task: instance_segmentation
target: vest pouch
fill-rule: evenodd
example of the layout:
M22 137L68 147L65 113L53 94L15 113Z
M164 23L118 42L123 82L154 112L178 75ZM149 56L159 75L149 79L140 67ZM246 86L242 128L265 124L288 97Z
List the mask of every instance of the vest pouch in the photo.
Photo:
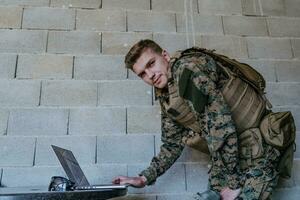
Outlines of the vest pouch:
M265 142L275 147L280 150L283 150L293 143L294 143L295 139L296 128L295 126L294 119L290 111L285 111L287 112L281 112L271 113L269 114L261 121L260 128L262 135L265 140Z
M296 151L296 144L294 143L292 143L284 152L281 157L277 168L281 177L286 178L290 178L291 176L292 169L294 156L294 152Z

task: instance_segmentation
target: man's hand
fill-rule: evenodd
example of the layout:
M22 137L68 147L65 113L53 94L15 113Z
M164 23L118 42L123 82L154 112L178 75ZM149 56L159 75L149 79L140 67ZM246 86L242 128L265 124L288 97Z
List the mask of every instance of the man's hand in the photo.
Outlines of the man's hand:
M221 197L222 200L233 200L237 198L241 191L241 189L240 188L235 190L231 190L231 189L227 187L223 189L222 189L220 193Z
M135 177L119 176L118 176L116 177L112 180L113 185L114 184L129 184L134 187L139 188L145 187L146 183L146 178L143 176Z

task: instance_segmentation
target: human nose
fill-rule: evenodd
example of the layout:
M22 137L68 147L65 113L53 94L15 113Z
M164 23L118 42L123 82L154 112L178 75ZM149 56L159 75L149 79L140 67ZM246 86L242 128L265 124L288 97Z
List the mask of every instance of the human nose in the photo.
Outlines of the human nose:
M146 73L150 80L151 79L154 77L154 74L151 70L147 69L145 71Z

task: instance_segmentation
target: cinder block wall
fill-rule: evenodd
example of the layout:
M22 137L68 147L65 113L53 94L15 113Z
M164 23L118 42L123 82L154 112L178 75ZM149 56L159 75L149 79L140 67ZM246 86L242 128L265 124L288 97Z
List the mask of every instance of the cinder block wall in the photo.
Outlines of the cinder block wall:
M160 143L160 120L159 107L153 99L153 89L136 78L134 74L124 68L123 57L131 45L142 38L154 39L170 52L196 45L212 49L252 65L264 75L267 81L267 95L273 104L275 110L291 110L295 117L297 128L300 129L300 0L292 0L133 0L0 0L0 182L1 186L9 187L47 185L52 175L65 175L49 145L53 144L71 149L79 161L91 183L107 183L116 175L135 175L148 164L153 155L158 154ZM129 189L130 196L124 199L186 199L193 193L205 190L207 179L207 156L186 147L183 154L174 166L152 186L144 189ZM281 180L273 199L300 199L300 150L296 151L293 178L286 180ZM300 136L296 141L300 146Z

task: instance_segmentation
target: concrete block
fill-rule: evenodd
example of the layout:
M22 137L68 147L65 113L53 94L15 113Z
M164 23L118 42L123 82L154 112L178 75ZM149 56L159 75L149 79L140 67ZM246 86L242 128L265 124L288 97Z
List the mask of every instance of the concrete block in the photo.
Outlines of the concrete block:
M73 60L73 56L66 56L46 54L47 55L38 55L22 54L24 55L19 55L18 60L18 64L16 77L22 79L72 79Z
M121 0L102 0L102 8L119 8L133 10L149 10L150 8L150 0L125 0L127 1Z
M111 184L113 178L120 175L126 176L127 174L127 165L125 164L101 164L99 165L90 165L86 166L86 165L81 166L84 173L88 180L90 184Z
M0 54L0 79L10 79L14 78L15 75L16 61L17 56L12 54Z
M46 50L47 35L47 31L25 30L0 30L0 53L38 53L45 52Z
M300 132L296 132L296 143L297 147L300 145ZM299 148L295 148L297 149L296 150L294 154L294 158L297 159L299 159L300 157L300 152ZM295 123L297 123L296 126L296 130L299 130L300 125L299 122L299 113L298 116L295 116L294 111L293 114L294 118L298 117L297 118L298 122ZM300 183L299 181L298 186Z
M246 38L246 40L248 45L248 49L249 57L252 58L266 58L287 59L292 57L292 51L290 41L289 39L279 38L254 38L248 37L250 38Z
M270 36L279 37L300 37L300 19L298 18L267 18L270 35Z
M300 1L296 0L286 0L284 1L286 10L286 15L292 17L300 17Z
M126 80L122 81L104 81L100 82L98 86L99 90L98 97L98 105L151 105L152 103L152 96L151 87L147 85L141 81L129 80Z
M0 166L32 166L33 164L34 155L35 143L35 138L31 137L15 137L1 136L0 139Z
M69 32L59 31L61 32L55 31L50 31L49 33L48 46L47 52L54 53L59 53L80 54L99 54L100 52L101 37L101 33L93 32L73 31Z
M300 160L298 159L295 160L294 158L293 167L292 176L294 180L296 185L299 186L300 184L300 176L299 172L300 166Z
M97 82L79 81L44 81L42 85L41 104L48 106L96 106L97 102Z
M140 77L137 76L132 70L128 69L128 79L133 80L141 80Z
M279 61L266 60L248 59L240 59L237 61L243 62L241 63L246 63L255 69L260 73L263 75L264 79L268 82L275 82L277 81L276 70L275 72L275 67Z
M74 66L74 77L75 79L98 80L115 80L126 79L127 77L127 71L125 67L124 60L124 56L104 55L102 56L81 56L75 57Z
M101 6L101 0L83 0L85 1L79 0L51 0L51 2L50 6L53 7L71 8L100 8Z
M131 164L136 163L143 163L148 162L154 155L154 137L151 135L120 135L116 136L101 136L97 137L97 163L105 164L108 163L120 163L124 164L129 163Z
M34 166L36 167L18 167L4 168L3 173L3 177L2 182L3 186L8 187L29 187L40 186L44 186L46 190L52 176L61 176L66 177L62 167L61 166L53 167L38 167Z
M128 194L128 195L120 197L112 198L112 200L156 200L156 195L152 194L154 195L142 195L132 194Z
M219 16L202 15L196 14L193 15L193 25L191 19L188 20L188 24L187 24L186 23L186 18L184 14L176 14L177 27L177 31L180 32L187 32L186 28L186 25L189 27L188 32L193 32L192 27L193 26L194 26L194 30L196 33L207 34L223 35L223 30L221 17Z
M166 11L181 12L185 12L185 5L186 7L187 11L191 11L191 3L192 5L192 11L194 12L198 12L198 9L197 0L187 1L186 5L185 4L185 1L179 0L152 0L152 10L159 11Z
M91 134L96 135L116 133L126 133L126 112L125 108L98 108L96 109L71 109L70 113L70 117L69 134L74 135L80 134L81 135L86 135Z
M158 33L154 33L153 36L153 40L159 44L163 49L165 49L170 53L172 53L178 50L182 50L187 48L188 47L186 35L184 34L170 34Z
M298 61L278 61L277 63L276 61L275 67L278 81L281 82L299 82L300 72L300 62Z
M274 106L291 106L300 105L299 100L300 88L300 84L298 83L287 83L281 82L283 83L268 83L266 89L267 93L267 97L269 98L273 105Z
M3 135L5 135L7 132L8 121L9 115L9 110L4 109L0 109L0 136Z
M60 137L38 137L37 140L36 152L35 161L35 165L40 166L61 166L51 146L52 145L58 146L72 151L75 157L80 165L84 165L95 164L96 156L95 154L96 150L96 136L62 136Z
M38 7L34 8L25 8L24 10L22 27L24 28L33 29L43 29L68 30L73 30L75 26L75 10L70 9L52 8L45 8Z
M187 190L189 192L201 192L206 190L207 189L208 179L208 168L207 163L200 163L198 164L186 164L186 172Z
M114 32L108 33L110 32L106 32L102 33L102 53L105 54L125 54L128 52L132 45L142 39L152 39L152 34L150 33L130 33L126 32L122 33L122 32L117 33L119 32L112 33Z
M49 0L0 0L0 5L9 5L26 6L49 6Z
M143 11L136 12L132 11L128 11L127 14L128 31L140 31L161 32L176 32L176 28L175 15L174 13L159 12L147 11Z
M6 80L0 80L0 86L1 84L0 93L0 105L3 106L36 106L39 104L40 88L40 81L36 81Z
M168 194L185 192L186 185L185 181L185 169L183 164L177 163L170 167L166 172L166 173L159 177L154 185L148 186L142 190L138 189L131 188L129 189L129 193L133 193L142 194L142 193L149 194L154 194L152 193L160 194L164 194L168 193ZM141 165L129 165L128 168L128 176L135 176L143 170L147 168L149 166L147 165L142 164L144 165L139 164Z
M68 117L69 111L65 109L14 109L10 111L7 135L12 135L26 135L24 136L33 135L41 136L48 135L66 135L67 131Z
M76 20L76 29L81 30L105 31L126 31L126 15L125 11L115 10L104 10L100 9L102 10L79 10L77 11Z
M267 25L266 22L265 18L256 17L236 16L223 16L223 18L224 30L225 34L237 35L250 36L264 36L268 35Z
M21 28L21 24L22 16L23 9L20 7L0 7L0 28Z
M260 3L259 1L261 0L242 0L242 13L243 15L256 16L261 16L263 14L262 11L262 6L261 8Z
M205 48L211 49L215 49L217 53L220 53L228 56L234 58L244 58L248 57L247 50L246 42L244 38L240 37L232 36L202 36L200 42L201 40L201 46Z
M300 195L300 187L298 186L299 187L288 188L280 189L276 189L272 195L272 199L277 200L287 199L291 200L295 200L299 199Z
M285 10L284 1L282 0L262 0L261 3L262 8L263 12L263 15L268 16L280 16L285 15Z
M128 107L127 110L127 132L130 133L157 133L161 132L161 122L160 109L159 107L147 106L148 107L142 106L144 107Z
M169 194L163 195L165 194L160 194L157 196L157 200L186 200L193 199L193 194L191 193L181 193L179 194Z
M240 14L242 13L242 9L241 0L232 0L220 1L202 0L198 0L199 12L201 14L221 15L233 15Z
M300 39L291 39L293 53L294 57L299 58L300 58Z

